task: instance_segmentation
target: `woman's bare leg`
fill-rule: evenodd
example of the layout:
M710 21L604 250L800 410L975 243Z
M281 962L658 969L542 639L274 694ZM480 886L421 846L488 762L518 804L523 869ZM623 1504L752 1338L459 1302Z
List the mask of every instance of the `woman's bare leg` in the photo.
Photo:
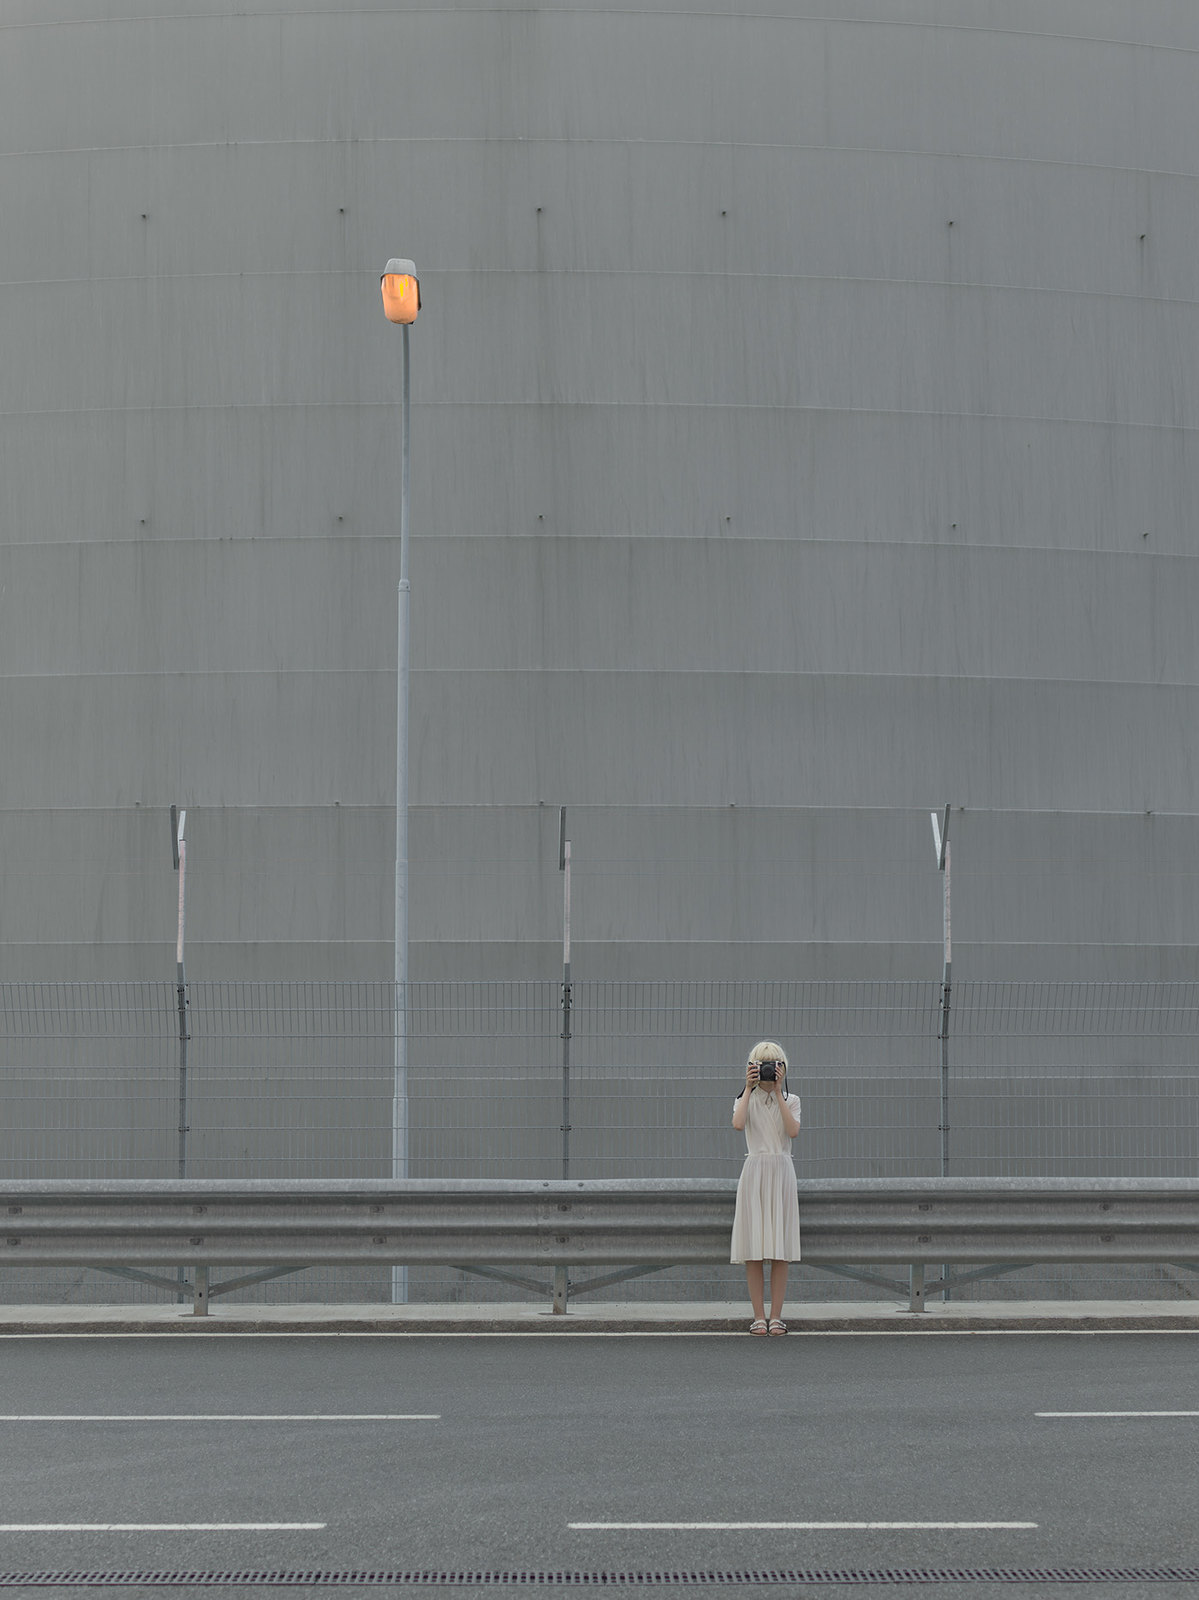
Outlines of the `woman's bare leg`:
M781 1319L788 1276L789 1262L780 1260L772 1260L771 1265L770 1283L771 1297L771 1320Z
M746 1268L748 1290L755 1319L765 1320L764 1304L764 1261L747 1261Z

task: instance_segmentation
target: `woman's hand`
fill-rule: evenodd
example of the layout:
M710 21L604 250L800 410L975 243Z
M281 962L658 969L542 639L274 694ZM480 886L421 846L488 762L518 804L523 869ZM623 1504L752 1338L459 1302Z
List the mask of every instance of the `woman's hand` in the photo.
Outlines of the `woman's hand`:
M747 1064L746 1071L746 1090L750 1092L758 1085L760 1069L758 1064L752 1061Z

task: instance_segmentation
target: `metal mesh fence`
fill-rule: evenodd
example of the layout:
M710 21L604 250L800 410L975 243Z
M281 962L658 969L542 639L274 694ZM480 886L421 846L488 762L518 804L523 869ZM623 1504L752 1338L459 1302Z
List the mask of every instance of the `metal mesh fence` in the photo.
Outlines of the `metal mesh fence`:
M1199 985L1188 983L976 983L961 985L950 1027L950 1077L953 1171L988 1176L1194 1176L1199 1167Z
M176 989L172 983L0 984L0 1175L11 1178L176 1176L182 1122L190 1177L389 1177L392 1173L394 994L390 983L194 983L189 986L186 1094L182 1096ZM748 1048L762 1036L785 1043L804 1110L795 1163L802 1177L922 1176L940 1171L942 989L937 982L578 982L572 986L568 1146L571 1177L736 1177L744 1150L729 1123ZM1199 1168L1199 984L957 983L949 1025L949 1171L958 1176L1192 1176ZM408 993L408 1175L421 1178L560 1177L565 1159L562 985L533 981L411 984ZM1176 1294L1199 1286L1171 1269L1104 1269L1026 1275L1007 1292ZM258 1290L259 1297L383 1300L390 1291L385 1271L321 1269ZM0 1274L0 1299L128 1298L131 1289L89 1273L19 1274ZM637 1297L740 1298L739 1272L691 1269L640 1282ZM512 1293L456 1272L412 1271L413 1298L508 1298ZM809 1297L844 1297L846 1286L801 1269L798 1290Z
M171 1071L179 1037L174 986L157 983L0 983L0 1174L10 1178L128 1177L169 1175L177 1141L177 1079Z

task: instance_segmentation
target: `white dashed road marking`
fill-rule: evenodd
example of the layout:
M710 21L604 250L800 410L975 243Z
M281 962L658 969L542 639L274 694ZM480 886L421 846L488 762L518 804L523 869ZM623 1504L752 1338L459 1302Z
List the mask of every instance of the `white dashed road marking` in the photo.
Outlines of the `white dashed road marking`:
M841 1521L689 1521L667 1522L645 1521L615 1522L572 1522L567 1525L573 1530L600 1531L727 1531L742 1530L765 1531L966 1530L1031 1530L1039 1528L1037 1523L1024 1521Z
M0 1524L0 1533L125 1532L264 1531L313 1531L328 1528L325 1522L218 1522L196 1523L6 1523Z
M440 1414L0 1414L0 1422L46 1423L59 1422L340 1422L381 1421L425 1421L440 1420Z
M1061 1419L1124 1419L1147 1418L1199 1418L1199 1410L1142 1410L1140 1411L1048 1411L1034 1413L1038 1418Z

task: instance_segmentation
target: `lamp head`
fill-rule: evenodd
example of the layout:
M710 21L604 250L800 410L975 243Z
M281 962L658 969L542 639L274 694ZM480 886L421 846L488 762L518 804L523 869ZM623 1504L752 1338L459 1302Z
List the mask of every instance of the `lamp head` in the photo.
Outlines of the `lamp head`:
M388 320L394 324L405 325L414 323L420 307L420 290L414 264L410 259L390 259L381 278L381 287L384 310Z

